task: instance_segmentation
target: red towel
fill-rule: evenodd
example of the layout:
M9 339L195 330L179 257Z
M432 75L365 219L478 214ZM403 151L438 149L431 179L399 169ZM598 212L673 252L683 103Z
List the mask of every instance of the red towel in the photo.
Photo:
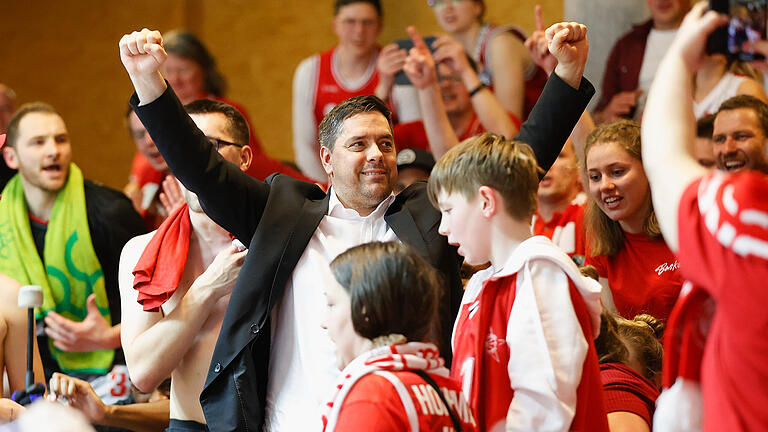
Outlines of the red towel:
M133 270L134 279L133 288L139 291L137 300L143 307L143 311L156 312L173 295L183 274L189 249L189 243L191 231L191 225L188 206L184 204L171 214L159 227L145 249Z

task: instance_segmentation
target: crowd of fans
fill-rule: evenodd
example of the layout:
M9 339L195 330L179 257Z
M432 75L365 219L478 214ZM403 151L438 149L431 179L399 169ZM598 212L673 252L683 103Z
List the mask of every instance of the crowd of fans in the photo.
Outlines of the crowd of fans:
M226 80L202 41L189 31L133 31L119 41L120 59L134 87L124 119L137 151L123 192L88 180L74 162L67 125L55 108L40 101L16 107L16 93L0 83L0 180L0 370L6 374L0 385L0 430L79 429L152 431L241 430L667 431L768 429L766 298L760 288L768 273L768 108L763 82L768 63L707 51L709 35L729 19L688 0L646 0L652 17L617 40L605 67L600 99L593 113L586 109L596 90L584 75L589 50L588 27L572 21L545 26L536 6L536 30L528 36L517 26L487 23L483 0L428 0L444 34L425 39L414 26L407 29L410 40L377 45L383 22L379 0L335 0L333 28L339 44L298 64L293 81L293 143L296 165L270 158L263 149L242 106L226 98ZM27 311L15 305L19 292L27 285L41 286L43 303L34 309L34 334L28 364ZM768 41L745 43L743 49L768 55Z

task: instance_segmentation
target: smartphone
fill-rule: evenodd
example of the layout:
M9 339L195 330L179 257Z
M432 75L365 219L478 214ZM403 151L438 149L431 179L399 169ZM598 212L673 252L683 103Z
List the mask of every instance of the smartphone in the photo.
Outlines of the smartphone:
M748 50L743 50L742 45L746 42L755 42L766 38L766 6L767 0L709 0L709 6L711 10L728 15L729 21L727 25L717 29L710 35L707 45L708 54L721 53L732 59L737 59L743 61L763 60L765 56Z
M409 38L396 40L393 42L398 45L399 48L408 51L414 46L413 41ZM406 74L401 70L396 74L395 79L395 83L399 85L412 85ZM433 36L428 36L423 38L431 53L434 53L434 49L432 47L433 42L437 39Z

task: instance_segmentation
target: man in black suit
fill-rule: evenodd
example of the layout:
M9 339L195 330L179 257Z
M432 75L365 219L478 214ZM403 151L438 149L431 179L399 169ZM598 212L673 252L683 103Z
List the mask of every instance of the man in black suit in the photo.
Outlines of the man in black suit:
M396 160L389 111L381 101L371 96L349 99L332 110L320 126L321 160L333 186L327 194L315 185L274 174L263 183L245 176L234 166L223 161L188 116L158 70L166 57L159 32L144 29L122 37L119 53L136 91L130 102L174 174L191 191L197 194L207 215L246 244L250 250L232 294L200 400L210 430L259 430L265 422L267 430L302 430L319 427L319 408L336 375L333 345L320 326L324 309L323 286L331 277L327 264L346 248L369 241L397 239L411 246L444 275L446 282L439 316L444 353L462 293L457 252L437 231L441 214L430 205L424 183L414 184L396 196L391 193L396 179ZM531 144L544 171L550 167L595 90L582 76L588 48L586 34L577 25L568 27L551 38L550 49L560 63L517 139Z

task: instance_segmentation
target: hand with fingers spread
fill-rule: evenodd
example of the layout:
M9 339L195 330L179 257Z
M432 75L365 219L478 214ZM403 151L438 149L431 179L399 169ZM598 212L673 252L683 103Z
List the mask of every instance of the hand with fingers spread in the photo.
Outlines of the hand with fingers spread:
M140 31L124 35L120 40L119 45L120 58L133 83L141 104L146 104L159 97L166 88L165 82L160 72L160 68L167 58L167 54L163 46L162 35L157 31L151 31L145 28Z
M555 72L559 77L574 88L579 88L583 74L588 54L589 46L587 35L587 27L582 24L574 22L565 22L552 25L546 30L545 35L547 41L549 52L554 56L557 61Z
M524 44L534 62L540 67L550 76L557 64L556 58L549 52L542 15L542 9L541 5L535 5L535 12L536 29L526 40Z
M49 401L56 401L58 397L64 399L70 407L76 409L85 415L86 419L91 423L98 424L102 422L107 412L107 407L95 392L88 382L56 372L55 372L49 382L49 392L47 397Z
M75 352L84 352L102 349L113 349L120 346L119 333L119 325L113 327L103 317L97 307L95 294L91 294L87 299L86 305L87 309L87 316L80 322L70 320L53 311L49 312L45 318L45 332L53 341L54 346L64 351Z
M406 74L414 86L419 89L425 89L437 83L437 79L435 67L435 60L432 55L423 39L415 27L410 26L406 29L415 46L410 50L403 66L403 70Z
M248 250L238 251L238 247L233 245L227 247L217 254L210 266L195 280L190 290L201 290L207 294L205 297L213 301L215 301L231 293L235 282L239 274Z
M175 177L171 175L167 175L162 182L162 190L164 191L159 194L159 198L167 214L171 214L177 209L185 203L183 195Z

